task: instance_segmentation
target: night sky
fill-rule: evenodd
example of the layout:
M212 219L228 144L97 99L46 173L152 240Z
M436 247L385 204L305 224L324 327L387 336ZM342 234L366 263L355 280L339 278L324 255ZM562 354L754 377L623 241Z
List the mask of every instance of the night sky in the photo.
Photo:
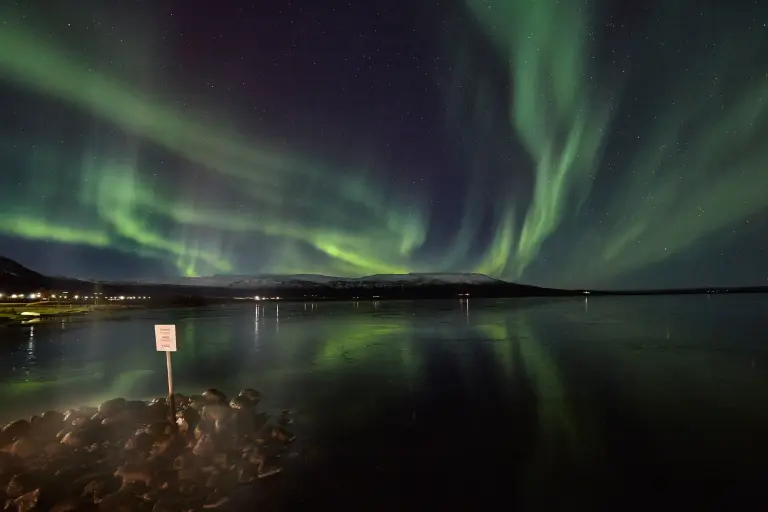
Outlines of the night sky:
M0 253L42 272L103 279L263 273L315 273L350 276L411 272L478 272L519 282L560 287L645 287L768 285L768 2L713 1L460 0L272 1L256 2L76 0L56 2L2 2L0 9Z

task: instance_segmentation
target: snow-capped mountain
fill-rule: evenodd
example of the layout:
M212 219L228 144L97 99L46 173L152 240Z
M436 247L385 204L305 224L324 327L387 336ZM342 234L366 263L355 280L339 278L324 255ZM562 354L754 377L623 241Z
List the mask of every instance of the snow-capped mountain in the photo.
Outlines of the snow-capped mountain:
M342 288L378 288L453 285L483 285L506 284L505 282L481 274L421 273L411 273L409 274L382 274L352 278L319 275L313 274L240 276L219 275L204 277L195 277L149 282L143 280L140 284L160 284L199 287L230 288L238 289L323 287Z
M46 276L28 269L4 257L0 262L0 291L65 290L74 293L92 292L97 285L103 294L151 296L155 300L169 300L180 297L188 301L190 297L205 298L230 299L261 295L272 297L291 298L319 297L324 298L354 298L363 296L393 298L443 298L466 294L474 296L499 297L537 296L557 294L563 292L501 281L481 274L461 273L433 273L383 274L351 278L311 274L281 275L225 276L220 275L207 277L125 281L90 281Z

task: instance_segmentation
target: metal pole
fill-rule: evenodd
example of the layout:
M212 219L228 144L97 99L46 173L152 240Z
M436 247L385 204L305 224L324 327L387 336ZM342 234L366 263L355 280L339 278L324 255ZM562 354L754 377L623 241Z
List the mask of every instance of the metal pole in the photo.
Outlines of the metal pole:
M168 378L168 389L169 397L170 415L171 423L175 424L175 407L174 400L172 371L171 358L171 351L166 351L167 374Z

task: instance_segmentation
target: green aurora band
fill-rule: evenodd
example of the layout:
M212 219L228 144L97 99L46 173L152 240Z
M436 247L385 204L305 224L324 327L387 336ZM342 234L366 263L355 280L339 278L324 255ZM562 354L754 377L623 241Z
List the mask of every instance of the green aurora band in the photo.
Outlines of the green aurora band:
M511 97L508 104L511 126L535 162L535 186L519 235L515 230L515 197L506 197L507 211L500 217L497 236L483 269L492 274L520 276L564 221L582 213L582 235L570 251L572 264L565 273L578 273L583 282L596 282L660 262L725 229L749 221L750 217L768 209L768 200L762 191L768 190L768 151L761 138L768 126L768 71L756 75L747 64L758 56L764 38L757 30L745 32L742 27L725 29L721 40L707 41L701 47L717 48L714 59L691 50L670 63L652 65L669 69L668 76L660 78L658 110L664 114L654 117L628 159L629 172L607 205L584 212L597 175L621 86L598 81L599 70L591 67L590 3L578 0L467 0L467 5L510 66ZM649 29L647 39L675 40L675 21L699 27L687 14L668 7L658 15L671 21L656 35ZM736 49L728 41L739 41Z
M0 74L6 79L70 103L231 180L230 188L240 195L237 210L223 204L206 205L196 201L191 189L174 193L173 188L147 181L147 172L140 172L130 150L116 159L113 155L91 155L84 159L78 183L82 183L78 204L67 201L63 217L59 212L46 212L46 203L5 200L13 207L0 216L0 231L15 236L122 249L144 255L176 258L178 268L188 275L195 275L198 264L220 272L233 271L223 248L199 235L202 231L221 230L233 232L256 232L275 237L285 250L276 272L299 272L318 268L307 261L291 261L293 242L307 243L334 263L331 269L342 274L361 274L373 272L406 273L410 254L422 241L426 231L424 218L410 198L391 198L382 193L384 189L362 179L365 173L329 173L303 162L260 148L231 131L213 129L192 117L154 101L131 87L99 74L46 41L41 35L12 25L0 31L0 46L17 50L0 55ZM32 197L52 198L40 189L41 183L52 195L55 190L73 190L61 173L53 175L48 167L29 170L24 176ZM146 219L150 215L161 215L178 227L172 232L160 232ZM46 166L63 166L50 157ZM94 210L99 221L94 227Z
M420 253L430 233L430 208L426 198L387 185L377 169L331 169L250 139L224 123L214 123L146 91L146 87L102 73L86 55L68 50L39 28L8 22L0 31L0 57L0 79L65 103L127 133L127 143L116 150L87 151L80 160L78 172L65 172L73 166L54 148L39 148L24 158L19 187L1 191L0 234L112 249L174 263L182 275L238 272L237 241L257 234L269 247L269 261L259 261L260 268L277 273L319 273L349 275L449 270L475 271L509 279L529 279L528 270L569 222L578 221L580 236L568 246L569 261L558 273L562 284L604 282L679 254L714 235L738 226L766 209L768 150L758 135L768 129L768 73L752 74L737 64L759 56L758 33L722 35L739 41L737 48L722 44L722 56L681 55L679 63L670 63L656 103L659 114L645 123L634 147L624 150L622 180L609 200L596 200L593 185L600 180L607 145L624 87L621 79L604 80L593 66L594 38L589 27L600 24L582 0L465 0L468 11L493 44L500 63L509 63L510 96L497 104L492 95L480 95L474 106L505 113L510 124L481 151L503 153L513 133L534 163L533 190L496 187L493 239L480 247L474 242L484 209L478 191L488 187L489 173L474 173L460 233L439 264ZM189 183L166 183L139 161L136 140L146 140L190 163ZM226 190L227 203L213 201L202 190L209 181ZM483 91L482 78L459 77L473 91ZM7 141L3 153L14 154Z

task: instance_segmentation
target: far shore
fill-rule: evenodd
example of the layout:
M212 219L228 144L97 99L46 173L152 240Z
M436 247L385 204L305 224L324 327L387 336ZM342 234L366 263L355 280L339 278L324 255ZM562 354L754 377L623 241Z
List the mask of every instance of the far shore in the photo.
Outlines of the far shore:
M46 302L24 303L14 302L0 303L0 326L9 325L22 325L38 323L55 318L84 315L95 312L142 308L146 306L135 304L113 304L99 305L76 303L57 303L45 301Z
M80 301L43 300L34 302L0 301L0 327L43 323L47 320L127 310L200 307L230 304L253 304L315 302L335 302L339 301L366 302L425 300L444 300L458 298L463 300L476 299L522 299L531 300L564 299L578 297L607 297L690 295L722 295L768 293L768 287L748 288L667 290L621 291L573 291L553 290L552 293L516 295L494 294L482 289L476 294L464 293L456 294L451 291L437 289L438 293L430 289L410 291L386 290L375 290L379 295L373 295L370 290L357 290L341 293L337 290L332 290L333 293L312 295L273 297L263 295L258 297L208 296L200 295L170 295L139 300L113 301L97 304Z

